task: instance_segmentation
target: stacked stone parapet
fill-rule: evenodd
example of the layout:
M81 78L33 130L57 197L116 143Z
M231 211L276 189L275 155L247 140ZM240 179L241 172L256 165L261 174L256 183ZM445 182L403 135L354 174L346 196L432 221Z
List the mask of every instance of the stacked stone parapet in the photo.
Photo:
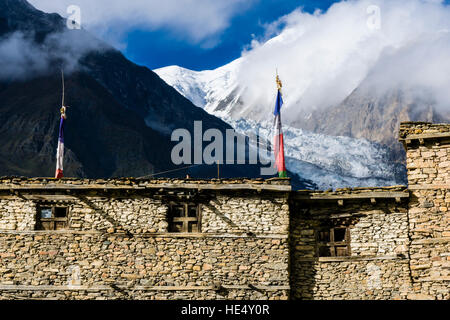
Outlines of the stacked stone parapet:
M118 299L287 299L290 293L288 232L289 228L289 213L288 198L291 187L287 179L258 180L242 179L222 180L130 179L91 180L0 177L0 298ZM64 221L66 227L56 230L38 229L41 207L63 207L69 213ZM186 222L194 220L197 232L175 232L170 225L170 208L174 205L198 210L195 217L187 211Z
M407 165L409 188L411 195L409 206L409 232L411 241L410 248L410 265L412 278L414 286L414 294L422 298L440 298L450 299L450 179L450 124L438 124L409 122L400 124L400 139L404 144L407 156Z

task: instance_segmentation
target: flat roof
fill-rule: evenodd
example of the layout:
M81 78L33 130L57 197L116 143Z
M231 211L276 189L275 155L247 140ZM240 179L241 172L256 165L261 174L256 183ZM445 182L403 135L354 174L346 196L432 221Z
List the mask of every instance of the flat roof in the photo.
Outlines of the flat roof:
M77 190L100 189L133 190L158 189L191 189L214 190L263 190L287 192L292 191L291 183L289 178L253 179L240 178L234 179L171 179L163 178L155 179L133 178L95 179L67 178L60 179L48 178L5 177L0 177L0 190Z
M396 199L409 198L409 191L407 186L400 186L378 187L345 188L333 190L321 191L302 190L293 192L294 199L303 200L334 200L357 199L372 199L389 198Z
M403 122L400 124L399 137L400 141L408 143L413 140L419 140L423 141L427 139L443 139L450 138L450 124L444 123L437 124L426 122Z

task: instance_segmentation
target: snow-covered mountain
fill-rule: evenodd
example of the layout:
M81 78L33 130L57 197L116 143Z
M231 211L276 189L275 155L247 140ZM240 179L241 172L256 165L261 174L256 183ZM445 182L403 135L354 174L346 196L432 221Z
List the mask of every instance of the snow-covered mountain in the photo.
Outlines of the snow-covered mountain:
M243 59L240 58L224 66L214 70L199 71L195 71L176 66L171 66L154 70L161 78L196 105L203 108L208 112L216 115L229 116L235 106L239 104L238 83L237 78L240 65Z
M174 66L154 70L160 77L199 107L237 127L241 123L256 126L271 122L276 93L275 74L276 69L283 80L283 118L290 169L312 179L321 186L346 186L383 185L391 183L405 183L405 177L395 163L404 163L404 151L397 137L400 121L449 121L450 88L450 12L447 6L439 1L413 0L409 1L387 0L356 0L336 3L326 12L307 13L297 10L269 26L278 32L268 41L253 41L239 59L217 69L197 72ZM368 7L382 12L382 18L377 25L376 16L369 14Z
M312 181L321 189L348 187L385 186L406 183L404 176L404 168L392 160L388 148L364 139L356 139L348 137L323 135L284 125L283 130L285 135L286 153L286 162L288 169L304 178ZM154 70L158 75L187 98L210 113L220 117L238 132L244 135L256 134L268 141L272 141L272 116L270 112L264 120L258 121L243 118L235 119L230 115L231 106L236 106L237 101L228 101L225 108L221 108L218 102L223 101L238 89L235 80L237 69L242 60L240 59L218 69L198 72L175 66Z
M325 12L308 13L297 10L278 21L268 28L276 31L271 39L254 40L238 60L214 70L196 72L176 67L163 68L156 71L163 79L196 104L212 114L237 120L241 118L264 121L272 110L276 87L274 79L277 70L283 82L283 92L285 104L283 108L284 122L294 127L306 129L319 133L329 133L367 139L387 145L397 151L397 161L401 160L401 149L396 137L399 121L427 121L445 118L438 116L448 113L450 102L448 91L450 84L450 7L438 1L416 0L356 0L335 3ZM368 7L383 13L378 25L375 16L368 12Z
M406 184L404 167L394 161L389 149L378 144L367 140L341 136L333 136L310 132L284 124L283 129L285 136L286 165L289 170L304 178L312 181L321 189L348 187L384 186L400 184ZM176 66L153 70L166 82L195 104L228 123L238 132L244 135L255 133L269 141L273 138L272 125L273 117L271 112L265 112L265 115L258 116L258 120L254 120L254 115L247 112L258 112L256 105L250 109L244 108L245 112L239 111L241 90L238 85L237 78L239 74L239 68L245 57L243 57L215 70L195 71Z
M325 135L304 130L284 124L286 163L288 169L302 177L312 181L321 189L352 187L386 186L406 183L404 166L395 162L388 148L365 139L357 139L349 137ZM271 112L266 112L256 117L252 113L262 112L255 107L239 109L243 104L240 99L242 92L237 80L239 69L245 57L214 70L194 71L177 66L172 66L154 70L162 79L195 104L228 123L238 132L244 135L256 134L271 142L273 133L272 129L273 117ZM274 101L269 106L274 106Z

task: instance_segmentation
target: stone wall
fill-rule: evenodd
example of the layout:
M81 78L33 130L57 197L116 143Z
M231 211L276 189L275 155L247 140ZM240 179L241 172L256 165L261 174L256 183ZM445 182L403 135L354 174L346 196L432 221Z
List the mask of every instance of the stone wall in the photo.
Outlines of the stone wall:
M19 198L11 198L9 199L0 199L0 230L34 230L35 224L36 205L33 201L23 200Z
M237 195L218 195L216 199L210 201L203 206L202 215L202 232L208 233L211 232L238 232L263 233L288 234L289 230L289 207L286 197L264 197L264 195L241 194Z
M289 219L288 193L263 189L270 183L255 181L256 190L251 191L252 184L242 182L244 190L233 191L238 182L221 181L219 190L209 189L209 185L202 181L138 181L131 181L129 185L121 181L87 181L83 185L72 179L58 181L37 179L25 180L4 179L4 183L0 185L0 298L121 299L287 299L289 295L289 250L288 241ZM199 203L201 207L201 234L168 233L168 204L178 198L184 201ZM35 231L37 203L47 201L69 207L69 223L66 230L50 231ZM130 185L144 188L125 188Z
M0 178L0 299L218 299L450 299L450 207L450 125L435 125L427 123L402 123L400 129L400 140L404 143L407 153L408 187L342 189L334 191L292 191L287 179L184 180L170 179L151 180L130 178L105 180ZM170 233L168 216L170 203L175 201L195 203L201 207L200 232L193 234ZM321 227L349 227L350 250L346 256L319 256L317 232ZM37 207L43 200L69 207L69 222L66 231L36 231Z
M414 123L401 123L400 137L406 147L407 155L407 165L409 185L411 192L411 199L409 205L410 241L410 261L414 290L411 294L410 298L433 299L450 299L450 151L450 125L446 124Z
M344 190L333 192L303 192L295 196L291 212L291 275L292 297L298 299L450 299L450 193L450 124L414 123L402 123L400 127L400 139L404 144L407 153L408 187L408 198L398 198L397 188L383 188ZM315 232L323 223L332 224L346 224L350 226L350 243L351 251L349 257L318 257L316 249L317 243ZM382 200L375 198L378 192L385 193L386 199Z
M96 233L63 233L53 234L48 232L32 233L27 234L13 232L1 234L0 282L3 287L8 286L18 289L23 286L34 288L29 294L35 297L34 291L48 292L59 291L58 295L66 295L65 291L70 292L69 297L77 296L74 292L87 287L98 294L102 292L94 288L107 287L107 294L100 297L107 297L140 299L158 295L175 298L169 294L173 291L183 291L187 288L194 288L198 298L206 298L211 295L212 289L204 289L218 283L228 289L215 293L224 297L252 297L256 290L242 290L249 285L268 287L273 290L259 290L259 295L268 298L288 298L288 247L286 239L235 237L217 237L136 236L129 238L123 235Z
M167 215L168 211L168 204L163 201L144 196L134 196L123 199L78 195L80 196L65 196L63 200L54 202L69 208L69 224L71 230L107 230L113 227L117 227L135 233L151 233L168 231ZM227 232L256 233L279 233L288 234L289 208L286 202L286 197L271 197L267 198L251 195L243 196L218 195L212 200L202 203L201 231L207 233ZM7 230L35 230L36 202L10 197L8 200L0 200L0 229Z
M366 258L361 260L353 259L346 260L344 259L326 261L325 257L321 259L306 261L297 260L296 272L292 276L292 280L295 285L292 289L292 299L315 300L388 300L408 299L408 292L411 292L411 283L409 277L409 268L407 259L391 259L387 258L373 259Z
M370 195L364 198L347 199L348 196L365 195L359 190L349 190L345 192L323 193L310 193L309 197L316 200L308 200L303 197L293 201L291 216L291 295L293 299L406 299L411 286L408 256L409 243L408 234L407 197L399 201L388 194L393 192L404 193L406 188L378 189L377 195L386 195L386 198L372 199ZM337 226L350 226L350 255L338 257L318 257L316 250L317 243L316 232L322 225ZM377 189L369 189L366 194L372 194ZM340 196L343 201L339 204Z

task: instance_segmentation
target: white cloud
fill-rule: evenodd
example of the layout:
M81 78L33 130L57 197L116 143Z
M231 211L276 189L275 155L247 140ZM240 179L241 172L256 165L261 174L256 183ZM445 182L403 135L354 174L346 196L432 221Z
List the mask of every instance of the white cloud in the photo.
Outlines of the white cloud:
M72 31L67 29L65 32L50 34L43 43L37 44L33 38L34 34L25 34L21 32L16 32L0 39L0 80L20 80L47 73L57 64L56 69L60 66L64 67L65 72L69 73L75 70L79 67L79 60L87 53L93 51L101 51L106 49L103 43L88 35L85 31L81 30Z
M307 13L297 10L271 25L268 30L279 28L279 35L266 42L253 42L250 49L243 52L243 60L240 66L238 79L240 87L245 89L243 93L244 111L241 115L255 118L269 116L273 106L275 85L274 76L276 67L284 83L285 117L286 121L293 121L298 116L315 108L321 108L338 104L365 80L381 89L405 88L413 91L418 87L417 94L425 92L436 100L436 105L450 110L450 8L440 1L410 0L356 0L337 3L326 12ZM374 5L380 8L380 29L368 27L368 19L373 16L367 13L367 8Z
M244 11L256 0L132 0L128 1L122 0L29 0L32 5L46 12L56 12L64 17L68 17L67 8L71 5L78 5L81 10L81 20L82 26L99 35L107 35L109 40L115 42L131 29L136 28L151 30L159 28L164 28L189 41L206 45L211 45L217 40L217 36L229 25L230 19L236 14Z

